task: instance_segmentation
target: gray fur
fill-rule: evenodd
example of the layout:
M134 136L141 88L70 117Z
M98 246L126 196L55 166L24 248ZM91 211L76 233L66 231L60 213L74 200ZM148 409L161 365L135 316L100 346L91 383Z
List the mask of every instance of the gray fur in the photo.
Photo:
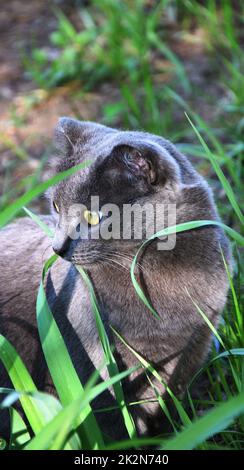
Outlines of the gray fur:
M117 329L130 345L155 366L164 380L175 393L182 396L188 382L207 356L212 340L211 332L189 297L187 291L216 327L226 300L228 282L220 251L220 244L228 262L232 263L228 242L222 230L213 226L178 234L175 248L171 251L156 251L156 240L146 248L141 258L137 276L151 303L161 317L162 321L157 320L140 301L131 282L129 270L130 263L141 242L134 240L91 240L67 241L64 227L69 205L77 202L89 205L89 195L99 194L101 202L113 202L119 205L132 200L140 204L162 202L176 202L178 223L199 219L219 220L212 194L206 182L193 168L188 160L168 141L160 137L141 132L118 131L98 124L61 118L55 132L56 146L62 154L51 163L57 173L85 160L92 160L92 165L60 183L49 191L52 215L43 217L44 221L57 229L53 247L60 252L63 248L63 257L51 269L46 282L47 297L81 380L85 383L94 368L101 365L102 353L87 289L73 264L81 264L86 267L94 286L106 330L110 339L115 343L117 360L120 368L127 368L138 363L132 353L112 335L109 325ZM44 261L53 253L50 241L30 219L23 217L0 231L1 259L0 284L0 331L11 341L26 363L39 389L53 391L53 387L45 365L36 328L35 301ZM154 434L163 430L163 415L156 403L131 408L139 434ZM123 383L127 399L132 401L154 397L153 391L141 369ZM115 439L125 437L126 433L119 413L111 412L107 414L97 414L97 418L104 431ZM139 152L146 163L142 174L135 174L133 167L133 151ZM94 404L94 408L114 405L113 395L111 391L102 395ZM8 386L9 382L5 371L0 366L0 386ZM60 207L60 221L54 211L52 205L54 199ZM156 181L150 182L149 168L156 177ZM158 388L165 394L163 387Z

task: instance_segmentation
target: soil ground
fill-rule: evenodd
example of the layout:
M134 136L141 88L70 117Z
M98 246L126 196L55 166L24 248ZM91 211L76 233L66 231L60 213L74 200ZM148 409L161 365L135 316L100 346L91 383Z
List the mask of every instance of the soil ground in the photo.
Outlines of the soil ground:
M0 1L1 5L0 12L0 160L0 192L6 191L6 174L11 173L11 186L15 185L22 178L32 173L37 167L41 157L51 151L52 136L54 128L59 117L64 115L73 116L79 116L83 119L101 121L103 105L117 100L118 92L113 84L105 83L92 92L83 94L79 93L80 85L76 82L49 91L38 89L36 84L29 77L23 65L23 56L30 54L32 47L50 47L49 34L56 29L57 19L54 12L54 7L58 6L68 17L77 22L77 1L55 1L25 0L21 1L13 0L6 2ZM171 46L181 59L192 84L204 88L208 87L209 97L214 96L215 100L223 98L224 91L216 83L212 74L212 64L204 48L204 32L199 29L193 32L194 38L188 36L180 40L176 40L175 25L170 25L172 40ZM198 104L202 117L208 119L216 113L216 107L206 102L205 98L198 96ZM183 119L183 113L181 109L179 119Z

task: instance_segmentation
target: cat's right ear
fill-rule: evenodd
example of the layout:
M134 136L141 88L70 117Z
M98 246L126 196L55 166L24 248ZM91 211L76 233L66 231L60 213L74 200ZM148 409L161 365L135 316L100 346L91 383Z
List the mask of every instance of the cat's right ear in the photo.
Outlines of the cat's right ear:
M75 119L63 117L58 120L58 123L55 129L54 138L55 147L59 150L62 155L71 156L74 150L74 147L77 141L82 135L82 127L83 127L81 122Z

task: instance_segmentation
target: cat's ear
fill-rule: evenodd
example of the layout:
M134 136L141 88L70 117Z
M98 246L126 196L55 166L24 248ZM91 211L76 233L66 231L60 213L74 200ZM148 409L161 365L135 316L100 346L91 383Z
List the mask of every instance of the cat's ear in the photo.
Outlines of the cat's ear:
M55 129L54 138L55 147L64 155L70 156L73 152L76 142L81 138L84 126L82 122L71 118L63 117L58 120L57 125Z
M157 172L155 163L150 156L148 152L146 153L141 149L128 145L117 145L113 150L110 156L107 160L106 168L108 172L113 172L114 176L117 174L121 176L127 176L129 179L132 175L133 177L146 180L149 184L155 184L157 180Z

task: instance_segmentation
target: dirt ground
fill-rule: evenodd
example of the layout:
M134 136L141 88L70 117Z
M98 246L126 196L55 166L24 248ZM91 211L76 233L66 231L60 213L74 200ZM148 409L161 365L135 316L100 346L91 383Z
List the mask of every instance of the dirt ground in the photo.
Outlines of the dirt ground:
M41 47L48 45L48 36L55 29L57 21L52 9L56 3L62 8L64 12L70 12L65 4L73 2L50 2L37 0L27 1L14 1L2 5L0 12L0 108L1 114L0 129L3 145L7 143L8 138L13 140L17 145L30 139L30 146L35 156L41 153L46 142L51 138L53 129L59 116L76 114L78 110L85 120L95 118L100 102L100 96L95 93L82 97L79 102L71 96L76 84L58 89L50 93L37 89L35 84L28 78L22 63L22 54L28 54L32 45L37 45Z
M22 1L13 0L6 2L0 1L0 153L0 194L9 189L6 174L11 174L11 186L15 185L23 178L31 174L37 168L40 158L45 154L51 151L51 146L53 131L59 117L64 115L71 116L79 115L84 120L99 120L100 110L106 98L106 93L111 93L106 86L98 93L94 92L78 98L75 91L79 90L79 85L75 83L47 92L42 89L38 89L36 84L29 79L23 65L23 54L29 55L32 46L39 47L48 46L50 33L55 30L57 20L53 10L54 5L60 7L69 16L75 15L74 2L68 1L49 2L37 0L30 1L26 0ZM41 204L42 198L40 198L37 207Z
M73 83L48 91L41 89L29 78L23 65L23 54L28 56L32 47L50 47L49 38L50 33L56 29L57 21L53 8L58 5L67 16L76 21L77 5L83 2L68 1L12 0L8 2L0 1L0 194L3 190L3 183L6 173L11 172L11 185L15 184L22 178L32 173L37 166L41 156L51 150L52 137L54 128L59 117L64 115L73 116L78 116L82 119L100 121L102 114L102 109L105 103L118 99L118 93L115 86L110 83L103 84L95 91L81 95L79 83ZM182 60L192 84L203 87L208 86L209 95L223 97L223 91L215 82L212 76L212 66L204 50L204 32L196 29L192 34L178 40L174 38L174 25L170 25L172 36L172 48ZM203 118L215 113L215 109L199 96L199 106Z

